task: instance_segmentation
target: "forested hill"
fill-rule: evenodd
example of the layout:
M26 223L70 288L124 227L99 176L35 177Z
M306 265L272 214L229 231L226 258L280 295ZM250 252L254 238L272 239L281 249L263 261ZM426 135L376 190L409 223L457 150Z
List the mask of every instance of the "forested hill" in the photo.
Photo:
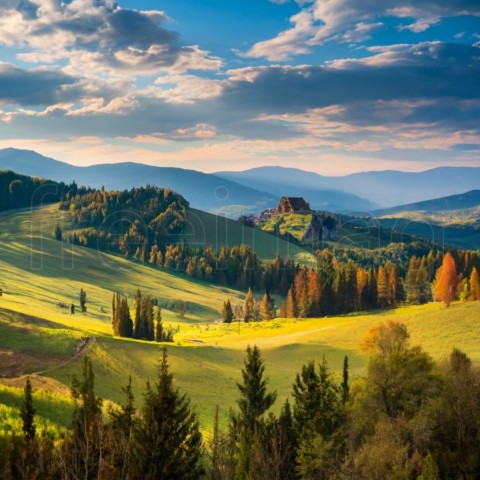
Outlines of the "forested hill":
M61 198L78 191L77 187L74 183L69 185L42 178L33 178L28 176L20 175L11 171L0 171L0 211L17 208L21 208L35 206L43 204L58 202Z
M95 190L73 195L67 195L60 204L60 209L69 211L73 218L73 232L70 239L72 242L108 250L112 249L128 256L134 255L137 250L147 251L165 244L169 235L179 234L184 229L189 204L182 196L169 189L148 186L117 192L107 192L103 190Z

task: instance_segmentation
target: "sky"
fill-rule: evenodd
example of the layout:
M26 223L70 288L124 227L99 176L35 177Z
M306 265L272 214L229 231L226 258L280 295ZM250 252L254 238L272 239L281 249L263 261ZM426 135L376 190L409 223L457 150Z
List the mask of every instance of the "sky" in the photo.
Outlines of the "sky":
M480 166L480 1L474 0L121 0L0 0L0 146L32 149L47 156L78 165L132 161L161 166L174 166L204 171L241 170L268 164L295 167L330 175L385 169L416 171L442 166Z

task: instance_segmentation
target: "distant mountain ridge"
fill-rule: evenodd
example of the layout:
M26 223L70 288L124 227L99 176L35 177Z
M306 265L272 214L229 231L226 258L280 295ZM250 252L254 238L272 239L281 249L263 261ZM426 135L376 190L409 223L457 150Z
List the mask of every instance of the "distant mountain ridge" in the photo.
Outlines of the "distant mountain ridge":
M480 190L472 190L465 193L419 202L402 205L387 209L376 210L374 213L381 216L386 216L391 214L395 214L403 212L416 212L435 213L449 211L465 210L474 208L480 206Z
M280 189L286 189L285 195L294 195L293 190L303 189L302 196L313 203L308 192L321 189L345 192L353 196L359 196L378 207L366 208L360 203L350 210L376 210L379 206L385 208L458 194L479 188L480 182L480 167L441 167L421 172L404 172L391 170L356 173L344 176L323 176L316 173L293 168L275 167L260 167L240 172L216 172L217 175L253 188L261 182L265 182L268 191L274 193ZM269 186L275 184L275 188Z
M165 167L158 167L135 163L102 164L85 167L78 167L43 156L33 151L12 149L0 150L0 170L8 169L25 175L49 178L56 181L65 181L70 182L74 180L79 184L99 188L103 186L109 190L120 190L129 189L135 186L144 186L148 184L171 189L185 197L193 207L203 210L215 210L221 212L223 208L233 205L238 206L238 211L247 213L253 211L260 211L278 203L278 198L271 194L253 189L211 174L207 174L193 170Z

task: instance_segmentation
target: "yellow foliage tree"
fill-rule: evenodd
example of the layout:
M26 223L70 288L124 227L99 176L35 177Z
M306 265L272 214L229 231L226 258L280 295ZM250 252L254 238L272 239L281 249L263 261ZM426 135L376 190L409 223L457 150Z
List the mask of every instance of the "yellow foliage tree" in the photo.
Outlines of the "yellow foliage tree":
M444 302L448 308L456 296L456 292L459 279L456 270L455 262L450 252L448 252L444 255L442 266L436 271L435 288L435 297L436 299Z

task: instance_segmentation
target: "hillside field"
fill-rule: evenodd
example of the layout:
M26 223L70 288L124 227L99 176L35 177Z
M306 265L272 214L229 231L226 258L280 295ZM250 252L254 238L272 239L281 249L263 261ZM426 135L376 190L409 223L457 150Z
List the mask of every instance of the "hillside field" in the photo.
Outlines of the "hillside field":
M110 312L112 292L121 291L128 295L138 288L159 298L183 300L190 304L184 319L172 310L164 309L164 324L177 330L174 344L168 345L170 361L179 386L190 394L199 414L203 430L210 430L216 403L221 406L223 423L237 396L236 383L239 379L246 345L258 344L266 360L266 373L274 389L278 391L277 410L289 394L295 375L307 360L326 358L332 370L339 375L345 354L349 356L353 379L363 374L367 361L358 348L358 344L370 327L388 319L402 320L408 325L414 343L419 343L435 358L441 360L456 346L467 352L475 362L480 365L480 302L454 305L448 309L440 304L407 307L384 311L308 320L277 320L252 324L238 323L227 325L214 323L224 300L229 297L234 303L242 301L245 293L196 281L177 274L85 248L63 244L53 239L53 225L64 218L54 205L31 212L26 210L0 213L0 286L5 293L0 299L0 375L10 377L36 373L34 385L56 392L61 398L53 398L38 410L43 417L51 420L49 403L63 402L63 413L57 421L62 426L68 417L68 400L65 395L73 373L78 373L83 353L87 352L94 364L97 392L105 399L119 402L123 401L121 389L131 374L139 406L146 379L154 380L161 345L153 343L112 337ZM6 378L2 381L9 386L0 391L0 401L10 407L18 404L24 378ZM78 294L81 287L87 292L88 314L72 314L58 306L58 302L78 304Z

